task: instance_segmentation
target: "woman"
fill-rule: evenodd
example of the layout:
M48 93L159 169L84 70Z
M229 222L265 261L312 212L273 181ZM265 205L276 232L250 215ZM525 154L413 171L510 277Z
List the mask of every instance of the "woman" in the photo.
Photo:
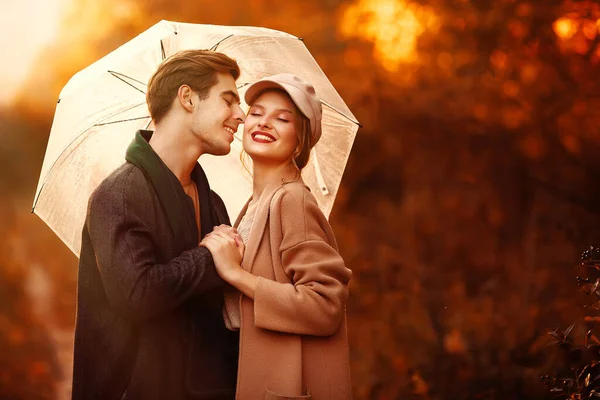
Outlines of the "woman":
M243 134L244 151L253 159L253 194L234 224L242 240L232 239L221 226L203 239L202 244L211 251L219 275L235 289L235 293L226 293L224 316L229 329L240 329L240 343L237 400L285 399L351 400L351 392L345 310L351 271L345 267L329 224L319 208L315 199L300 177L300 171L308 162L310 151L321 135L321 105L313 86L290 74L278 74L259 81L247 90L245 98L250 107Z

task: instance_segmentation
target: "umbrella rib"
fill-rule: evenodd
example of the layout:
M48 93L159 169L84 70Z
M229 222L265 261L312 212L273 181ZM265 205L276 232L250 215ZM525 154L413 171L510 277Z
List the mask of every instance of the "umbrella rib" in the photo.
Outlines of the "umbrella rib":
M141 84L145 86L147 86L147 84L139 80L124 74L115 71L109 70L108 72L117 77L117 75L121 77L124 77L131 80Z
M113 71L107 71L116 78L135 89L143 94L147 94L145 92L123 79L123 77L144 85L146 85L146 84L136 79L120 73Z
M93 125L96 126L103 126L118 123L131 121L140 120L144 119L151 118L150 116L146 116L142 117L135 117L137 118L126 119L114 121L104 123L100 123Z
M217 47L224 41L234 36L234 34L232 34L222 39L213 46L210 50L212 51L216 51Z
M96 123L84 129L69 142L64 148L61 152L59 156L53 163L48 170L45 177L48 177L53 170L60 159L63 158L64 152L80 137L86 132L94 126L103 125L103 123ZM43 190L45 186L47 179L45 179L41 186L39 191L36 196L31 211L34 212L35 208ZM112 114L106 117L105 120L109 118L113 117L121 113L128 111L141 105L146 103L140 103L135 105L119 111ZM77 146L71 150L71 152L75 150ZM126 120L118 121L119 122L128 121Z
M167 58L166 56L166 52L164 47L164 43L162 39L160 41L161 48L161 52L162 60L163 61ZM174 35L178 35L179 32L175 29L173 32Z
M135 104L127 107L121 110L117 111L112 114L109 115L100 121L93 124L89 127L86 130L92 128L90 127L96 126L100 124L107 124L103 121L105 121L118 115L127 112L143 105L146 105L146 102L140 102L142 103ZM81 134L85 133L85 129L84 131Z
M348 116L330 104L323 100L321 100L321 103L325 105L352 122L356 124L361 128L364 126L361 123L354 119Z

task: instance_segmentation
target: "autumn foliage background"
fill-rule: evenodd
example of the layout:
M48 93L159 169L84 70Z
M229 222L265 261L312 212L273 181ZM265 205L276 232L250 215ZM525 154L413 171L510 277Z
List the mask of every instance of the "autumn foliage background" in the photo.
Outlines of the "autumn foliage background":
M576 322L583 314L573 268L587 244L599 244L600 222L600 5L594 1L522 0L328 0L280 1L268 0L220 1L50 0L62 4L53 39L43 45L29 65L14 65L15 71L30 68L16 92L0 104L0 387L1 399L66 399L69 393L77 259L30 210L59 91L70 76L162 19L200 23L266 26L300 36L364 127L359 131L331 219L343 256L354 272L348 314L355 399L551 399L538 377L556 369L561 360L548 347L547 331ZM2 54L26 44L18 36L37 26L21 20L22 31L2 30ZM12 79L4 71L3 87Z

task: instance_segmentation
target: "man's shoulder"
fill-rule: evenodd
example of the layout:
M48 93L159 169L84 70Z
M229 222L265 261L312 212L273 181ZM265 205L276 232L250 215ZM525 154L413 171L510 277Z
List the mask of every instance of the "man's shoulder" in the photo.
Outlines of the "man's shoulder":
M219 194L215 192L215 191L211 189L211 193L212 201L216 204L224 206L224 202Z
M144 173L137 167L129 162L125 162L105 178L98 186L91 195L91 199L95 199L101 197L111 197L117 195L123 195L126 193L136 193L141 194L140 190L148 186Z

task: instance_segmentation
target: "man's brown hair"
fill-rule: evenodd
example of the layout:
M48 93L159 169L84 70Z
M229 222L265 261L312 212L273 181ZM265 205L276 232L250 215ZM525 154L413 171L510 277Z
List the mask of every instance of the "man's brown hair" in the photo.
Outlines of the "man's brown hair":
M230 73L236 81L240 75L240 70L236 61L222 53L206 50L185 50L177 53L168 58L160 64L157 70L149 80L146 98L152 119L157 123L163 118L170 109L180 87L185 84L198 94L201 100L207 99L210 89L218 82L217 73Z

